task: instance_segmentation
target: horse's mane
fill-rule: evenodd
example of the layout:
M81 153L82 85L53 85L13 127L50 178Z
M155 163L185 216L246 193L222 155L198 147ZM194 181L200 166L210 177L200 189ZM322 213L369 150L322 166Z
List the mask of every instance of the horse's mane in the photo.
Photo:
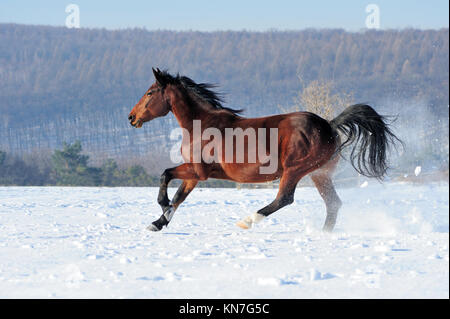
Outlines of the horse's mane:
M217 85L206 83L197 83L190 78L186 76L180 76L178 73L176 76L172 76L167 70L162 70L164 71L160 71L159 75L163 80L164 83L171 84L177 84L183 86L187 91L194 93L198 97L202 99L212 106L214 109L221 110L225 110L230 112L235 115L236 115L244 111L241 109L237 110L232 108L224 107L222 103L224 102L223 98L221 94L214 91L212 89L217 87Z

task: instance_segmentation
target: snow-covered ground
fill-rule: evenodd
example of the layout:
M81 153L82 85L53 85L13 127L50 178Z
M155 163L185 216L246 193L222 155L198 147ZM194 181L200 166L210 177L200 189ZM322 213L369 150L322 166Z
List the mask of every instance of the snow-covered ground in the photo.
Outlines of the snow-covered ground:
M295 203L277 212L251 230L244 231L234 225L237 221L269 203L275 196L277 189L250 190L246 189L196 189L176 213L169 227L158 233L148 232L145 228L161 214L156 198L157 188L74 188L52 187L0 187L0 298L449 298L449 183L422 185L391 183L382 185L372 181L362 187L338 189L343 204L335 231L331 234L321 233L326 209L315 188L300 188L296 190ZM170 189L171 197L176 189Z

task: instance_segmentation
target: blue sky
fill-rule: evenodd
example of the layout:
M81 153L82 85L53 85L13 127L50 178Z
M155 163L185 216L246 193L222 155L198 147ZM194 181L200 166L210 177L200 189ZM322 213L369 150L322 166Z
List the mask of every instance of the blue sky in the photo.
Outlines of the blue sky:
M428 29L448 28L449 14L448 0L370 0L366 1L356 0L310 0L306 1L284 0L246 0L209 1L203 0L155 0L131 0L124 1L80 0L59 1L53 0L29 1L17 0L0 0L0 23L11 23L64 26L67 15L65 9L68 4L77 4L80 9L80 27L116 29L143 27L149 30L161 29L172 30L198 30L203 31L236 30L264 31L269 29L286 30L295 30L309 28L341 28L352 31L357 31L365 28L365 21L368 14L365 9L368 4L377 4L380 10L380 29L405 28L410 27Z

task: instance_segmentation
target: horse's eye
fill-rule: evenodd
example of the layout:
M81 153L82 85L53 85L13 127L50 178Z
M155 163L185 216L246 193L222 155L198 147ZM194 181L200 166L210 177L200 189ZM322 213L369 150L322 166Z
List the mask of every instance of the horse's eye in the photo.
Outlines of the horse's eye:
M147 96L151 96L153 92L151 91L147 93Z

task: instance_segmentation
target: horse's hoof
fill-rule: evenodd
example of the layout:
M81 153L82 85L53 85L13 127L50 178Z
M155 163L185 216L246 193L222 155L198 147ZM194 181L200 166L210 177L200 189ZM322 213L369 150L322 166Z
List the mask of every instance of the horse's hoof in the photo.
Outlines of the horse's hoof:
M250 224L242 220L238 222L237 221L236 225L241 228L243 229L247 229L251 228L251 222Z
M333 232L334 226L324 226L322 229L322 231L326 233L330 233Z
M151 225L147 227L147 230L155 232L159 231L163 228L158 228L156 225L152 224Z
M253 225L254 224L258 223L263 220L265 216L257 213L253 213L252 215L248 216L245 218L236 223L237 226L243 229L250 229Z
M167 228L168 223L169 223L164 214L159 218L159 219L155 221L149 226L146 228L150 231L154 231L154 232L162 230L162 229L165 225Z

